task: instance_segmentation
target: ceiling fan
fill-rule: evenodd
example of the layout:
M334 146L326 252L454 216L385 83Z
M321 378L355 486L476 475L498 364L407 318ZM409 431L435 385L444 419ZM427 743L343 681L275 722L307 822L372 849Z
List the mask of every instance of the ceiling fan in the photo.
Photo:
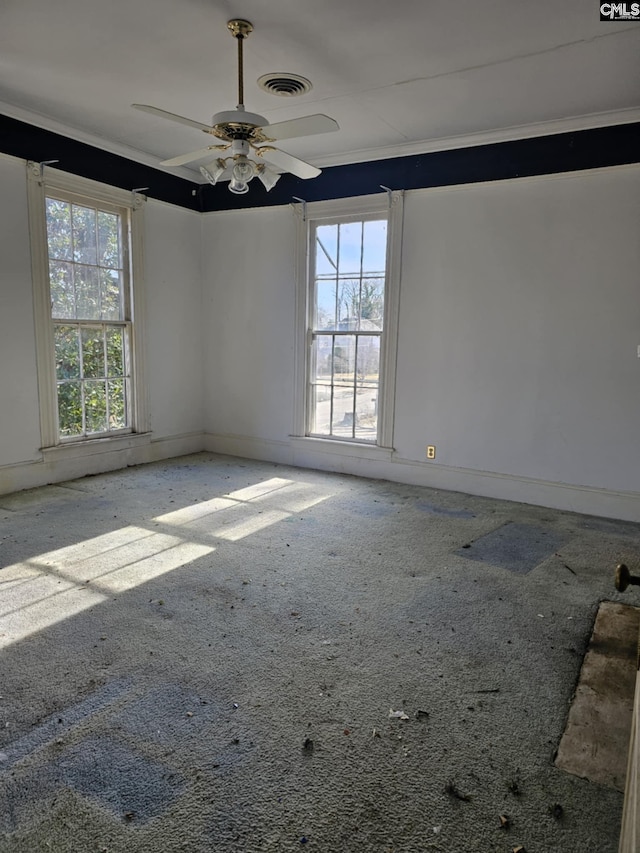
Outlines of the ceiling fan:
M211 126L149 105L133 104L134 108L168 120L196 128L221 140L226 144L216 144L162 161L160 165L171 167L183 165L202 159L213 151L229 151L228 156L220 156L208 165L200 167L201 174L212 184L228 179L230 191L239 195L248 192L250 182L256 175L269 192L280 177L280 171L289 172L302 179L314 178L321 174L321 170L269 144L284 139L336 131L340 127L335 120L323 114L316 114L272 124L263 116L246 111L244 104L243 42L253 30L252 23L242 19L233 19L226 24L238 45L238 104L234 110L219 112L213 116Z

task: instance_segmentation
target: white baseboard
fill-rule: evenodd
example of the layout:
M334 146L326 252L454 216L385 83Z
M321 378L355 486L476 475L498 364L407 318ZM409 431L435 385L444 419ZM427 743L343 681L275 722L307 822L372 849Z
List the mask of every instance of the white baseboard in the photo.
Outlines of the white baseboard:
M292 461L290 441L282 441L254 438L236 435L204 433L204 449L208 451L227 455L287 464L297 464Z
M640 522L640 493L608 490L595 487L546 481L500 473L452 467L406 459L391 453L379 459L373 458L371 452L359 457L357 446L341 444L332 450L331 443L295 438L283 442L235 435L208 434L204 438L205 449L213 452L310 468L441 489L565 510L579 513Z
M151 462L190 454L200 452L205 449L205 437L202 431L178 435L158 438L152 438L146 461Z
M88 475L101 473L126 467L194 453L204 450L204 436L202 431L180 435L157 438L149 438L146 442L132 441L130 447L120 445L116 450L107 442L85 443L79 447L77 456L72 455L72 447L66 447L56 458L56 451L47 450L42 458L0 467L0 495L60 482Z

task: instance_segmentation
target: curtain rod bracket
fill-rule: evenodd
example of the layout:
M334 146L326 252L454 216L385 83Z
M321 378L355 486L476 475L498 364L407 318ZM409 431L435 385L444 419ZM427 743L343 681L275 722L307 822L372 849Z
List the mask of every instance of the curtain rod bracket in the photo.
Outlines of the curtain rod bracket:
M302 219L305 223L307 218L306 214L307 206L307 202L303 199L293 196L295 197L292 197L294 200L302 205Z
M38 162L38 166L40 170L40 175L43 176L44 174L44 167L61 162L57 159L49 159L51 160L46 160Z
M133 209L137 210L141 208L146 200L146 197L142 193L150 188L148 187L139 187L131 190L132 204Z
M381 189L383 189L387 194L388 198L389 208L391 208L393 203L393 191L389 188L383 185L380 185Z

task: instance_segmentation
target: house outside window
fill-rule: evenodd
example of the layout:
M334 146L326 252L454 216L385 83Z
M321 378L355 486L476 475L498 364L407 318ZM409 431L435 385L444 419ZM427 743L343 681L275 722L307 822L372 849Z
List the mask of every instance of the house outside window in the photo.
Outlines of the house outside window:
M299 364L304 366L299 375L295 435L308 438L390 448L392 444L399 278L402 194L392 193L382 196L311 204L298 211L301 248L298 323L305 330L299 336Z
M34 271L34 299L43 450L84 443L93 439L116 439L147 431L145 398L143 392L141 215L144 198L103 185L47 169L46 175L41 164L29 163L29 205Z

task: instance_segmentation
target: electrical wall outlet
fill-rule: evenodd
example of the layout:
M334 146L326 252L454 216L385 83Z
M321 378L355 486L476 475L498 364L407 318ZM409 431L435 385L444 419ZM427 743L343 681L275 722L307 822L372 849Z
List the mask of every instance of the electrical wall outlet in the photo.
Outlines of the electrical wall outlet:
M436 456L436 449L435 445L429 445L426 449L426 453L427 459L433 460Z

